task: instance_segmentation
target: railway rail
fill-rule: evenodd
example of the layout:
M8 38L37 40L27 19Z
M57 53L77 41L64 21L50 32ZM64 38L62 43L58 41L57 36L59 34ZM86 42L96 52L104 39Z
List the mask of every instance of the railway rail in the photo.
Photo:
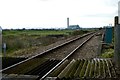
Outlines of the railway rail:
M75 41L65 45L61 47L59 47L59 48L49 52L48 53L41 56L39 56L43 58L54 59L60 59L61 60L65 57L71 52L79 45L83 43L81 42L83 42L93 34L91 34L84 37L81 37L81 38Z
M32 75L36 75L40 76L36 79L39 80L39 79L41 80L45 79L47 76L57 68L68 59L69 59L70 56L74 55L75 52L79 49L93 37L96 33L90 33L86 34L82 36L69 41L55 47L45 51L41 53L31 57L25 60L13 65L6 68L0 71L1 72L5 73L6 75L7 73L10 74L11 74L14 70L15 74L19 74ZM57 50L65 46L67 47L68 44L72 44L72 46L75 41L77 45L78 43L77 47L75 44L74 49L71 49L70 53L69 51L69 55L68 53L61 58L63 60L58 59L60 58L54 59L56 58L50 59L48 59L48 58L52 58L50 57L52 56L48 56L48 52L49 54L50 55L52 54L50 53L55 53L53 52L54 50L59 51ZM18 72L22 69L20 69L22 63L22 67L26 65L26 63L29 64L31 63L28 63L32 61L33 62L31 65L31 67L33 63L34 64L34 61L36 61L36 65L26 71L26 70L20 73ZM79 43L76 41L81 39L84 39L80 42L82 43ZM35 59L39 60L38 61L34 60ZM47 58L47 59L44 59L45 58L47 57ZM14 68L19 67L16 69ZM83 38L86 37L88 38ZM58 57L60 57L59 55Z

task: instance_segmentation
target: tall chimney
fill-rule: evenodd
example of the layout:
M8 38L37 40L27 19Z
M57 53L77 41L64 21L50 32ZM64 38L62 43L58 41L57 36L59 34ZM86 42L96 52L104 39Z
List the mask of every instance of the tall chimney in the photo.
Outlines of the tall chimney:
M69 28L69 18L67 18L67 28Z

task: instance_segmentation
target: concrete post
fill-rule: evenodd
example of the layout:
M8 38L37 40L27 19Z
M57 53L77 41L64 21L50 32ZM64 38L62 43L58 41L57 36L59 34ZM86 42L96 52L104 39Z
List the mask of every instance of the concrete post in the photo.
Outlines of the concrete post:
M116 28L113 30L115 30L114 32L115 36L114 34L115 39L115 43L114 52L114 59L116 63L117 66L120 67L120 24L114 27Z
M3 56L2 55L2 29L0 25L0 56ZM2 58L0 57L0 70L2 70ZM2 72L0 72L0 80L2 79Z
M4 53L4 57L6 57L6 43L3 43Z
M118 3L118 17L114 18L117 20L113 20L117 22L113 22L117 25L114 27L114 38L115 36L114 45L114 60L116 64L116 66L120 68L120 0ZM117 23L119 24L116 24Z

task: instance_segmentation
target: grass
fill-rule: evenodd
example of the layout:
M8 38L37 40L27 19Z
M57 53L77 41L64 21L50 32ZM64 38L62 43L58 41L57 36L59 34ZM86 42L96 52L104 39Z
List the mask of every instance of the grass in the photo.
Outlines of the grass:
M114 49L105 49L101 56L101 57L106 58L112 58L114 55Z
M12 35L10 36L14 35L12 36L19 36L17 35L22 36L20 35L27 36L43 36L57 34L55 35L59 34L70 35L68 34L74 31L72 30L8 30L4 31L3 29L3 35L7 36Z

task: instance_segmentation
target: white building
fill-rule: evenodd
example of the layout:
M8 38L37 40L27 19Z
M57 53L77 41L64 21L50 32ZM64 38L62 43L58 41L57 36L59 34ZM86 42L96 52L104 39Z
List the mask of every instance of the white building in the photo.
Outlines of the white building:
M70 27L69 25L67 29L77 30L80 29L79 25L70 25Z

